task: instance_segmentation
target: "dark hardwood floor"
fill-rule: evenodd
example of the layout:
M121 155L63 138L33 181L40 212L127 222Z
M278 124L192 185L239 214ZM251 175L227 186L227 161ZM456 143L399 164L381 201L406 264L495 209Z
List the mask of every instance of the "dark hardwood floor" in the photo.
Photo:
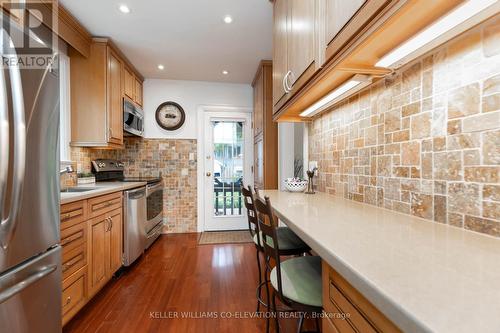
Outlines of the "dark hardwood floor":
M114 279L65 326L64 332L208 332L236 332L240 333L255 332L265 332L265 318L230 319L221 318L223 314L254 313L256 306L255 290L258 276L255 260L255 249L253 244L197 245L198 234L179 234L175 235L163 235L141 259L118 278ZM219 318L165 318L176 314L180 317L187 311L191 316L200 317L208 313L216 314ZM294 319L290 325L295 326Z

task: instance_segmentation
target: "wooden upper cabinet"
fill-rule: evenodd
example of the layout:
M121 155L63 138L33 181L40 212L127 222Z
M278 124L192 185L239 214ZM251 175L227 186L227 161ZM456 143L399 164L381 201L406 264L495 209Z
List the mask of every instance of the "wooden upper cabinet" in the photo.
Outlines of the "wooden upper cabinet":
M108 101L108 107L107 109L109 125L108 134L108 142L120 145L123 144L123 118L122 95L122 63L120 59L112 49L108 47L108 61L107 78L108 82L107 87L108 91L107 95Z
M348 1L340 0L323 0L325 9L324 12L324 22L325 36L323 49L325 53L324 60L328 61L334 56L347 44L368 24L369 24L376 15L378 13L392 1L388 0L352 0Z
M140 106L144 105L143 104L143 86L142 81L141 81L137 78L135 78L134 91L134 101Z
M90 48L90 52L87 58L73 48L69 48L68 53L70 57L71 103L72 120L71 131L71 145L96 148L123 148L123 97L127 98L142 106L142 79L137 71L132 70L132 66L109 39L103 38L94 38Z
M285 79L292 92L301 88L312 76L318 68L315 61L318 54L317 45L317 36L316 19L317 7L319 4L319 0L288 0L288 31L287 35L288 39L287 47L288 65L288 74Z
M273 51L273 100L274 110L278 111L286 102L293 95L316 73L319 68L319 63L318 59L320 58L318 21L320 0L276 0L274 3L274 19L273 38L274 42Z
M360 7L364 4L366 0L352 0L348 1L336 0L325 0L326 4L325 13L325 26L326 40L328 44L335 38L340 31L354 15Z
M274 0L273 18L274 22L273 29L273 105L276 105L282 101L284 96L287 94L285 89L283 80L288 70L287 55L287 30L288 26L287 21L287 10L288 12L287 0Z
M135 77L132 71L128 66L124 66L124 94L129 98L133 100L135 96Z

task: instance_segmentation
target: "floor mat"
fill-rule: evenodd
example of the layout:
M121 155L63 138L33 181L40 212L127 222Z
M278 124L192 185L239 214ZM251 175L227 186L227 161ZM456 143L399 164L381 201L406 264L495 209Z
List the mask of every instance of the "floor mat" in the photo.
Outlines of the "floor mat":
M198 244L202 245L211 244L216 244L247 243L252 243L253 241L248 230L244 230L242 231L233 231L211 232L203 232L199 239Z

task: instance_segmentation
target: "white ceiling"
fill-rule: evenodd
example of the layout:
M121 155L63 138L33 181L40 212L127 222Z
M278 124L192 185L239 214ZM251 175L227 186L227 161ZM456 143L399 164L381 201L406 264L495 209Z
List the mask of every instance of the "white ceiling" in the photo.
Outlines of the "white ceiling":
M110 37L133 64L147 78L156 78L243 83L251 83L260 59L272 59L272 4L267 0L105 0L60 0L64 7L70 11L94 36ZM132 11L128 14L123 14L118 9L120 4L126 4ZM230 15L234 18L231 24L223 23L224 15ZM161 72L156 66L161 63L166 67ZM229 75L222 75L223 70L230 71Z

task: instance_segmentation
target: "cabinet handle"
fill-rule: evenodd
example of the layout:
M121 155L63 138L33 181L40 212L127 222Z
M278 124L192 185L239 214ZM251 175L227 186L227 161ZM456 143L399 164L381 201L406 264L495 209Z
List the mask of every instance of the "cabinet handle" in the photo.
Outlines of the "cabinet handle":
M82 230L79 231L61 240L61 246L64 246L76 240L83 238L84 234L84 231Z
M71 296L68 296L66 300L66 301L65 305L69 305L71 302Z
M71 218L71 214L69 213L64 214L61 218L61 222L64 222L70 219Z
M284 82L287 92L288 93L292 91L292 89L293 85L289 85L289 77L293 77L294 75L292 71L290 69L286 74Z
M292 72L290 71L288 71L283 78L283 83L282 81L284 91L286 92L284 93L288 93L290 92L287 88L287 79L288 75Z
M64 272L66 271L82 260L83 260L83 255L81 254L72 259L68 262L64 263L63 266L62 271Z

